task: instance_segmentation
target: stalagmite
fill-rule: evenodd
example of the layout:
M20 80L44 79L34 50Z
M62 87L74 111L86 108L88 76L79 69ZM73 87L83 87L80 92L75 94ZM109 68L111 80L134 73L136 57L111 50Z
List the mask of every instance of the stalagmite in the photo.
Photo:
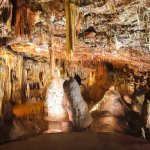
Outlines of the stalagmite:
M55 68L54 73L54 75L51 83L48 89L46 99L48 110L47 109L48 113L48 117L50 117L52 121L57 121L62 120L66 117L64 109L62 107L62 102L64 93L63 92L63 81L64 83L63 79L61 79L59 70Z
M92 118L90 113L89 112L88 107L81 94L79 85L75 79L74 78L70 78L70 80L66 81L65 80L64 87L65 91L68 96L69 101L71 105L71 111L70 109L72 115L72 119L73 125L75 130L81 130L86 128L89 127L92 121Z
M49 122L49 128L48 132L65 132L70 130L69 121L69 116L67 111L63 105L64 95L63 84L64 80L60 77L60 72L58 68L56 68L54 69L54 73L50 86L48 88L46 96L47 111L48 113L47 119Z

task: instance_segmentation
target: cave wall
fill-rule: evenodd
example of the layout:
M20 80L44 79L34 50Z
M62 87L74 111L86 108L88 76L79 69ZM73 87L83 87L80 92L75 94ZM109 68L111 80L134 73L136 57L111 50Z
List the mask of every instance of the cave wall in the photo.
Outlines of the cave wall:
M149 83L150 77L150 73L148 72L137 72L129 68L130 67L126 65L126 66L118 68L118 67L113 69L115 70L109 72L114 72L113 75L110 76L109 81L113 81L112 82L111 84L115 86L118 90L121 95L125 100L127 103L131 105L133 111L134 111L140 114L142 113L142 109L143 103L145 99L145 98L149 92L150 88L150 81Z
M23 69L23 81L22 86L23 84L23 100L27 100L32 101L33 99L37 101L38 100L45 100L46 91L46 87L49 85L50 81L50 68L48 63L44 62L39 62L28 58L24 58ZM27 85L28 84L30 88L29 91L26 89ZM29 96L27 99L27 92L28 92Z
M22 78L22 71L23 57L20 55L18 55L14 53L7 49L0 49L1 53L0 57L3 58L3 59L5 63L4 63L7 69L7 73L5 75L5 80L7 80L7 83L5 83L5 87L7 92L5 93L7 98L6 102L7 101L15 101L16 103L20 103L21 101L21 94Z
M133 69L129 68L131 67L127 65L114 64L106 62L102 63L98 65L95 73L95 77L93 80L92 84L89 85L91 86L87 86L87 88L89 92L89 101L97 102L102 99L102 98L105 93L109 88L109 87L114 86L121 95L122 97L125 101L127 103L130 105L132 110L140 114L142 113L143 101L144 103L145 98L148 94L150 89L150 73L148 72L138 72Z
M35 23L36 17L37 13L32 10L31 7L31 1L27 1L17 0L18 1L14 2L15 10L13 20L14 18L14 25L15 35L18 37L22 37L26 36L30 38L31 38L31 35L32 29Z
M89 95L89 99L92 101L96 101L102 98L105 92L108 88L108 85L106 84L108 76L107 73L108 75L106 68L106 66L102 63L98 63L95 71L92 76L89 77L92 78L90 77L94 78L89 80L93 80L93 83L90 83L89 88L88 86Z
M2 5L1 3L0 12L0 37L7 37L12 28L11 26L12 18L12 11L13 7L11 3L10 4L8 0L5 1L5 3L4 1Z
M34 59L24 57L22 54L17 54L19 53L14 52L8 48L1 48L0 51L0 112L2 112L2 105L5 106L5 104L9 102L13 104L19 104L27 101L26 92L26 90L27 84L32 82L32 85L28 85L33 89L29 91L31 94L30 98L34 98L36 102L36 100L44 100L45 98L46 88L50 81L50 78L48 78L49 74L49 64L46 62L40 62L33 60Z
M81 86L80 86L82 94L85 100L90 103L92 102L95 103L101 100L103 97L106 91L112 86L114 86L121 95L125 102L129 104L132 108L132 110L136 112L141 114L143 103L147 94L149 93L150 87L150 73L147 71L139 71L135 68L132 68L130 65L117 63L114 62L102 61L96 63L92 66L87 68L82 64L78 64L78 66L68 67L67 68L69 76L70 76L74 77L77 73L80 77L81 81Z

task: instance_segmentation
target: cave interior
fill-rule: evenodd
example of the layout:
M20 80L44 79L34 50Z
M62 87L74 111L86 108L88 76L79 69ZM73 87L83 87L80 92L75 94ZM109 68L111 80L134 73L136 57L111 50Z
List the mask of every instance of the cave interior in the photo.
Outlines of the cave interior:
M68 140L74 138L86 138L91 136L96 142L95 134L99 134L104 142L105 134L110 134L112 143L117 143L121 139L127 139L132 143L137 143L148 142L150 139L150 0L0 0L0 143L4 149L11 147L15 149L15 145L9 146L8 142L31 137L43 134L56 136L62 140L63 136ZM108 149L119 149L112 144ZM78 149L89 149L79 145ZM127 148L123 147L129 145L125 143L120 149ZM112 136L117 134L116 142ZM61 147L67 148L63 142ZM150 147L144 143L145 148ZM101 149L106 149L102 145ZM89 144L82 142L87 146ZM52 135L56 132L60 133ZM34 145L38 146L38 142Z

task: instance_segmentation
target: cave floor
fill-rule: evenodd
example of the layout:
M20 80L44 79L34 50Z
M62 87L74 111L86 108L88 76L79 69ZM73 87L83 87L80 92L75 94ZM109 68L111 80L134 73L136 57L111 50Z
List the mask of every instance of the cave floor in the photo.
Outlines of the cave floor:
M73 132L69 133L64 133L48 134L44 134L36 136L26 139L4 144L0 146L0 150L51 150L49 149L56 150L79 150L77 149L84 150L142 150L140 149L149 150L150 148L150 143L149 143L145 140L138 138L126 135L117 134L113 133L98 133L76 132Z

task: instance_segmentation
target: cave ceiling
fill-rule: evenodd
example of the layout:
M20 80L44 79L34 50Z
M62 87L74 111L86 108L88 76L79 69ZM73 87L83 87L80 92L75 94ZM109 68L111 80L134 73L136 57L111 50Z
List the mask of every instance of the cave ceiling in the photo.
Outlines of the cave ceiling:
M73 27L74 31L74 49L73 51L75 58L82 59L80 58L92 59L93 56L100 57L107 54L107 55L119 57L130 59L135 56L135 62L137 59L136 55L140 57L144 56L143 60L147 63L149 62L150 42L150 0L70 0L71 8L71 13L73 14L74 20L70 22ZM10 47L12 50L25 53L30 55L32 52L36 55L41 55L45 57L49 56L48 50L53 47L56 51L62 53L65 59L66 39L66 24L65 1L63 0L0 0L0 45L3 46L5 45Z

